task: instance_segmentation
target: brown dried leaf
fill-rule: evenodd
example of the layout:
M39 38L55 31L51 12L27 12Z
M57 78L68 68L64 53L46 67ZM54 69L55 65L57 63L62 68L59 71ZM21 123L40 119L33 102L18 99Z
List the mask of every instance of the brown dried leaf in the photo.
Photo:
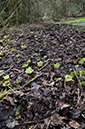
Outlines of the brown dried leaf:
M69 124L71 127L76 129L77 128L78 129L81 125L77 122L73 120L69 122Z

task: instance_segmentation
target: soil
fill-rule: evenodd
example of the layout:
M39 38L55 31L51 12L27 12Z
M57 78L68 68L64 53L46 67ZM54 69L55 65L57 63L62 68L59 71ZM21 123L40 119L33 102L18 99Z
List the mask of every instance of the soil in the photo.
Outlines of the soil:
M60 25L51 23L53 24L45 24L45 26L32 27L26 26L25 28L11 29L12 35L6 30L0 34L0 128L3 129L85 129L85 34L84 27L80 27L68 24L64 24ZM1 96L4 92L7 93L6 91L11 91L10 94L5 94L2 98ZM29 66L33 71L29 70L33 73L27 73ZM40 60L43 62L39 65ZM29 81L29 84L26 83ZM27 64L24 66L22 65Z

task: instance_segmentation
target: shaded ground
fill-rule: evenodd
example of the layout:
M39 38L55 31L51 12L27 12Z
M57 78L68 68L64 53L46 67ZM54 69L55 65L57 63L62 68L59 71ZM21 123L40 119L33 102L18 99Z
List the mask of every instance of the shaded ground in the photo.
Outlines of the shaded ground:
M13 36L7 34L9 33L5 31L2 35L1 33L0 42L0 95L7 91L12 90L12 92L8 95L4 96L4 98L0 100L0 128L3 129L61 129L85 129L85 34L84 30L85 28L76 26L68 25L54 25L50 24L45 26L44 28L40 27L32 29L26 28L22 30L13 30ZM26 70L30 67L34 70L32 74L27 74ZM43 67L39 67L38 64L39 60L43 62ZM66 75L70 75L70 78L67 79L71 81L66 81L66 76ZM23 85L30 80L31 80L28 85L24 86ZM57 66L54 65L58 62ZM24 66L24 64L28 64ZM37 78L33 78L37 76ZM17 88L17 90L13 90Z

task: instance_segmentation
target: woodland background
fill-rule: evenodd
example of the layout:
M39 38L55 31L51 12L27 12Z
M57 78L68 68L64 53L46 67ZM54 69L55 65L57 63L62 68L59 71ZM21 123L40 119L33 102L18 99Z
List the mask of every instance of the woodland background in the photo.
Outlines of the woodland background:
M0 27L6 26L10 27L8 26L18 25L24 23L30 22L30 23L34 22L38 22L42 20L56 20L56 21L62 18L73 17L85 16L85 0L0 0Z

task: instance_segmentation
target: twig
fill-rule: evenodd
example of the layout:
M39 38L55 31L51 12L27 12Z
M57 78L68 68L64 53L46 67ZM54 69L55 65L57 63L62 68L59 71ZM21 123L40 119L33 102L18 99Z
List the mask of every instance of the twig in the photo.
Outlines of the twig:
M22 88L20 86L15 89L12 89L8 91L7 91L0 95L0 99L3 99L4 97L12 92L13 92L19 89L20 88ZM43 74L39 74L41 75L37 75L33 78L23 85L21 86L24 87L26 86L35 80L40 76Z
M50 125L51 121L51 119L50 119L47 125L46 129L48 129Z
M79 88L77 89L78 91L78 97L77 104L76 107L78 105L81 98L81 84L80 80L77 75L75 69L73 67L74 72L79 84Z

